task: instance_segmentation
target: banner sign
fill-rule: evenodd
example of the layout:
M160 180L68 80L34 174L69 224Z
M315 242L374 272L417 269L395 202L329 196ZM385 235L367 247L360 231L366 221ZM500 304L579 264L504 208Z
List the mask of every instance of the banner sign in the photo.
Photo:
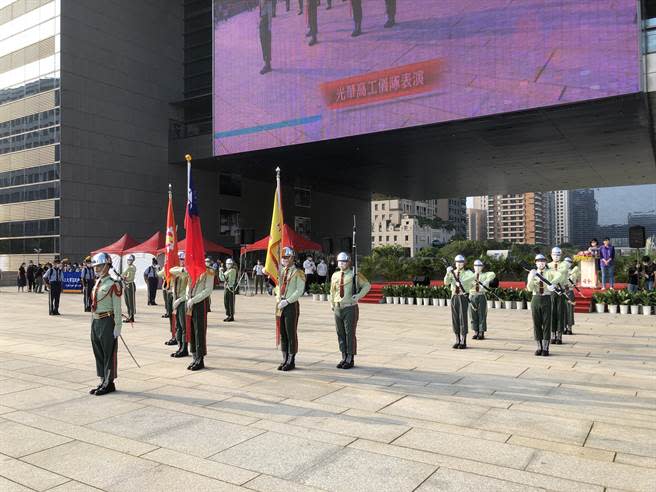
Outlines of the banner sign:
M63 272L63 285L62 289L63 293L82 293L81 276L81 272Z

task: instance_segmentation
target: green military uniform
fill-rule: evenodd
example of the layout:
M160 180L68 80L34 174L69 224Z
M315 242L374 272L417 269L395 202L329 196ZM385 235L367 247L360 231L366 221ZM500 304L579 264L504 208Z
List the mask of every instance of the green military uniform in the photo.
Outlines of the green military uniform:
M444 286L450 286L452 295L451 300L452 326L456 339L456 343L453 348L466 348L466 338L468 331L468 312L469 302L467 294L471 289L473 284L474 273L469 270L464 269L460 270L457 269L446 273L444 280Z
M567 299L571 302L565 302L566 308L566 313L564 329L563 333L571 335L573 326L575 323L574 317L575 301L575 296L574 287L578 281L580 274L579 266L578 265L568 270L568 278L565 279L565 288Z
M233 266L224 271L219 271L219 278L224 284L224 303L226 315L226 319L223 321L234 321L235 305L235 298L237 287L237 270Z
M293 369L295 355L298 351L298 339L297 335L298 321L300 314L300 308L298 300L303 294L305 289L305 276L304 271L298 270L292 261L288 267L283 267L280 278L280 284L276 287L274 292L276 299L276 315L277 333L279 334L281 350L284 358L283 363L278 367L281 371L287 362ZM278 307L279 303L284 300L288 303L281 309Z
M469 291L469 306L468 311L470 328L475 332L475 336L482 339L487 329L487 300L484 288L478 282L482 283L486 288L496 276L494 272L482 272L480 273L475 273L472 282L472 286Z
M124 289L124 294L126 306L128 314L128 321L134 321L134 316L136 313L136 304L135 300L136 288L135 282L136 270L136 266L133 264L126 267L122 274L125 286Z
M551 327L552 335L552 343L561 343L562 337L566 323L568 299L566 295L554 295L551 297L552 303L552 311L551 309L552 323ZM564 289L567 280L568 264L564 261L557 262L553 261L547 264L549 269L556 274L552 282Z
M177 266L170 269L171 284L173 297L173 307L172 316L175 327L176 333L175 337L179 347L177 352L170 354L174 357L182 357L188 355L188 350L186 334L187 327L186 316L186 299L189 276L184 267Z
M535 274L529 273L526 287L533 295L531 302L531 306L534 334L534 338L537 344L538 348L535 355L548 355L548 350L552 327L552 293L548 288L547 284L540 280ZM560 273L549 269L544 269L540 274L548 281L553 283L560 278Z
M172 314L173 308L173 297L170 286L165 277L166 276L165 267L157 273L158 277L163 279L162 288L162 294L164 299L165 313L166 314L162 316L169 319L169 330L171 333L171 338L165 343L168 345L176 345L175 336L176 329Z
M114 380L117 374L117 339L120 334L122 326L121 296L122 294L120 284L106 274L96 280L92 294L92 320L90 337L96 363L96 373L101 379L101 383L96 390L114 390Z
M191 370L196 370L204 367L204 356L207 355L206 339L207 329L207 319L208 299L213 291L214 281L214 270L208 267L205 272L199 277L195 285L192 287L190 281L187 285L186 292L186 316L191 316L191 327L187 340L189 344L189 349L193 355L193 361L187 368Z
M337 271L331 276L330 297L330 302L333 309L339 348L343 358L342 363L352 361L357 352L357 343L356 332L359 315L358 301L369 293L371 285L363 274L358 273L354 287L354 270L350 268L344 271Z

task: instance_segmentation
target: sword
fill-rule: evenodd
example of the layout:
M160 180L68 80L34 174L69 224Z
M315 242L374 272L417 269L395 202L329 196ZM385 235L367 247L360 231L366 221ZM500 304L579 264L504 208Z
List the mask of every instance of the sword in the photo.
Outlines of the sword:
M474 279L474 283L475 282L480 285L484 289L496 298L497 300L502 301L499 297L493 290L486 286L478 280Z
M463 285L459 277L458 277L454 276L459 287L467 298L469 301L469 296L467 291L465 290ZM442 262L444 263L445 267L449 267L450 265L448 261L444 258L441 258ZM469 305L471 305L473 310L476 311L478 310L478 307L473 304L473 303Z
M564 296L569 304L574 305L574 303L566 297L563 289L559 284L555 285L538 272L536 272L536 276L546 285L550 286L554 285L556 288L554 292L561 297ZM527 264L523 261L520 265L522 269L530 273L531 269L527 268Z
M133 355L124 339L123 339L122 335L119 335L119 337L123 343L125 347L132 359L134 361L138 368L142 368L141 367Z

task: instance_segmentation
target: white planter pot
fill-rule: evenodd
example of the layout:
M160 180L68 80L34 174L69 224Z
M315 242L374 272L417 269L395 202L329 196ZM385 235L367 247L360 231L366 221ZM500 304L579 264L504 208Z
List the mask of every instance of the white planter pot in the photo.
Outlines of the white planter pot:
M451 299L446 299L446 306L449 307L451 306Z
M431 301L433 306L438 307L440 306L440 300L437 298L433 298Z
M651 315L652 311L652 306L648 305L643 305L641 306L642 310L642 314L647 316Z
M328 301L328 295L326 294L321 294L321 301Z
M422 298L423 305L425 306L429 306L430 304L430 298Z
M488 309L493 309L494 307L494 300L487 300L487 305Z
M502 302L504 301L495 300L494 303L494 308L497 309L501 309L502 307Z
M605 312L605 307L606 307L605 303L596 303L595 306L596 312L600 314Z
M618 310L618 305L613 305L609 304L608 307L608 312L611 314L617 314Z
M393 302L393 298L390 296L386 296L388 297L385 297L386 304L392 304Z
M447 303L447 299L443 298L441 298L438 300L440 308L441 307L446 307Z
M406 297L401 297L401 304L406 305L404 304L408 304L408 298Z
M515 301L504 301L504 305L505 309L513 309L513 306Z
M636 315L640 314L640 306L638 305L631 305L630 307L630 311L632 315Z
M622 304L619 306L620 312L620 314L626 315L630 312L629 311L630 306L626 304Z
M400 304L401 300L400 302L400 297L394 297L392 298L393 300L393 304L397 304L396 305Z
M524 301L515 301L515 308L516 310L520 310L524 309Z

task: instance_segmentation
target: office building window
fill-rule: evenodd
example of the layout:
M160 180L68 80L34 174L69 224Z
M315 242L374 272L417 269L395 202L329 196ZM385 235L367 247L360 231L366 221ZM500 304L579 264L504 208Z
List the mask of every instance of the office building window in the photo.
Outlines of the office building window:
M221 173L219 179L219 194L224 195L240 197L242 193L241 186L241 176L237 174L227 174Z
M311 218L307 217L296 216L294 222L294 227L295 231L304 236L309 237L311 233Z
M295 206L300 207L311 208L311 190L308 188L294 187Z
M230 236L234 237L237 243L240 239L240 215L238 211L220 209L219 231L219 235L226 236Z

